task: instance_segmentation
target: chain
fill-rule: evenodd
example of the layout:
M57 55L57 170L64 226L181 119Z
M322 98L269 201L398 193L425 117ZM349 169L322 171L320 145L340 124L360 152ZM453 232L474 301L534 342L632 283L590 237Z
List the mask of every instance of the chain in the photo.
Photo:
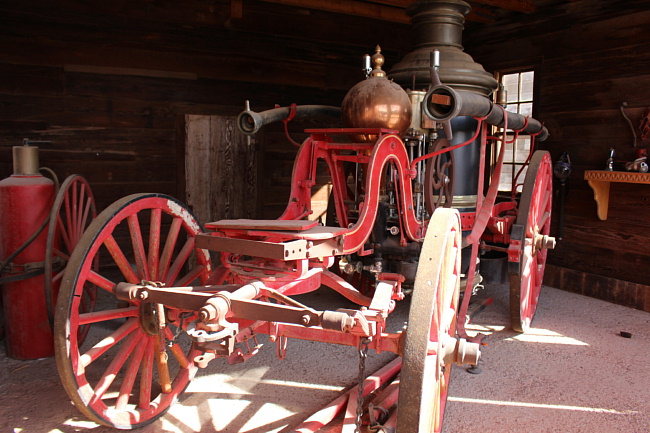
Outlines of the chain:
M356 424L355 433L360 433L361 429L361 420L363 413L363 398L365 375L365 364L368 352L368 348L370 341L367 337L360 340L358 348L359 358L358 394L357 399Z

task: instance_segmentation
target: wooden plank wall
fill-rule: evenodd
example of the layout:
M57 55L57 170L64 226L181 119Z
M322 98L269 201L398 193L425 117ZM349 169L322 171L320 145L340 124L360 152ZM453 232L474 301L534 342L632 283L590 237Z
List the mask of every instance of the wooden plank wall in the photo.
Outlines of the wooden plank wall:
M200 221L209 222L232 218L255 218L259 213L257 207L258 199L257 164L256 137L247 138L237 129L235 116L185 115L184 119L185 127L185 191L186 203Z
M75 172L89 179L101 210L122 195L138 192L161 192L185 198L183 129L178 119L189 114L235 116L248 98L256 111L290 103L339 105L348 89L361 79L360 58L380 43L388 69L412 49L410 26L248 0L244 2L241 19L231 15L231 1L217 0L80 2L72 0L26 0L0 4L0 179L11 174L11 148L26 137L54 142L41 152L41 165L51 167L62 179ZM567 203L564 239L549 257L548 281L551 285L615 301L650 311L648 264L650 260L650 193L647 186L613 185L609 220L597 221L591 190L582 178L584 170L602 167L611 145L623 160L633 157L631 135L619 112L619 102L627 101L629 114L635 124L650 101L650 14L646 0L583 0L563 3L555 9L521 16L511 21L467 26L464 45L467 51L489 71L522 66L538 66L541 85L539 118L550 128L552 138L541 147L549 149L556 160L564 149L569 151L574 167ZM283 138L278 125L258 148L259 218L276 218L284 208L289 190L288 180L295 151Z
M646 185L612 184L608 220L597 220L593 192L583 178L585 169L604 169L609 148L613 147L620 159L629 161L635 157L632 134L619 109L620 102L627 101L627 113L636 127L650 101L650 11L647 1L582 0L578 2L567 2L541 16L537 14L525 15L514 21L466 29L464 48L489 71L526 66L536 66L541 91L537 96L540 111L535 115L546 124L552 137L539 147L549 150L556 161L565 150L569 153L573 166L566 203L564 237L549 255L546 281L549 285L641 309L650 311L650 187ZM555 211L553 232L557 233L557 213ZM650 147L650 141L644 141L638 147Z
M141 192L161 192L184 198L183 128L178 119L189 114L234 116L244 108L244 100L250 100L252 108L259 111L290 103L339 105L348 89L362 78L361 57L380 43L388 60L394 63L410 49L410 26L289 7L251 0L243 2L242 18L232 17L230 0L193 0L152 2L144 0L101 2L29 0L0 2L0 179L11 174L11 146L20 145L23 138L52 141L52 145L42 146L41 164L54 170L61 179L75 172L89 179L100 209L126 194ZM276 176L272 160L259 166L258 177L262 183ZM276 205L265 202L267 196L260 193L259 212ZM279 214L273 210L266 216L276 218ZM283 152L296 152L288 145ZM262 143L258 156L265 155Z

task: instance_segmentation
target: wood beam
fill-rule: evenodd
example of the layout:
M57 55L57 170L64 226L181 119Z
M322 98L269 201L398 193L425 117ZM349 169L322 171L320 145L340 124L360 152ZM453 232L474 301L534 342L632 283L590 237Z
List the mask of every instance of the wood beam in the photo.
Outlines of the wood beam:
M405 9L406 7L412 3L416 0L361 0L367 3L373 3L396 7Z
M406 16L405 8L414 1L412 0L377 0L367 1L345 0L260 0L266 2L306 8L330 12L406 24L410 24L410 17ZM482 13L478 14L474 13L474 10L467 15L466 20L483 23L493 22L492 17L494 15L485 9L473 8ZM528 0L499 0L511 2L530 1ZM491 0L479 0L483 2L487 3ZM492 0L492 2L499 2L496 0Z
M534 3L530 0L469 0L473 3L478 3L514 11L526 13L536 12L536 7Z
M527 13L534 12L536 7L532 0L466 0L472 3L479 3L509 10ZM360 0L366 3L372 3L385 5L407 9L405 8L416 1L414 0ZM580 1L578 0L566 0L571 2Z
M336 13L363 17L406 24L410 23L410 19L406 14L404 8L358 1L342 0L261 0L267 2L318 10Z

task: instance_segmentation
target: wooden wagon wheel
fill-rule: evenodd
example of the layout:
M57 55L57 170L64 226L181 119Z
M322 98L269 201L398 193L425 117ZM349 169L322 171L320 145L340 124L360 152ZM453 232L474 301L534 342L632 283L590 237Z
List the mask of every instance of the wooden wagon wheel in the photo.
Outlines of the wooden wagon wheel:
M410 309L403 358L397 416L397 432L405 433L440 432L446 403L452 362L445 364L442 354L443 344L456 336L461 262L461 226L458 211L451 209L439 208L434 213L430 221L421 252Z
M67 393L80 411L95 422L123 429L136 428L148 424L163 414L185 389L197 371L194 358L202 353L192 345L183 330L195 314L145 303L133 302L127 305L113 296L112 289L117 282L124 281L137 284L144 280L179 286L187 285L197 279L204 283L212 270L208 252L194 248L194 238L201 228L195 218L183 204L170 197L159 194L135 194L114 202L94 220L81 238L67 265L57 301L54 332L57 367ZM96 312L83 313L80 308L80 295L89 285L97 286ZM78 339L78 329L91 324L91 329L83 343ZM100 258L99 272L93 269L93 264ZM156 318L164 316L162 327Z
M87 227L97 215L94 198L89 183L80 175L70 175L63 183L59 189L51 210L46 243L44 278L45 296L48 318L52 327L54 320L53 305L56 301L57 295L66 265L73 251ZM81 294L79 306L81 313L86 313L94 310L96 295L96 287L89 284ZM80 329L79 341L82 341L89 327L85 326Z
M548 248L554 248L554 239L549 237L551 221L552 197L552 163L549 152L536 150L532 157L525 176L516 222L513 227L511 237L521 242L521 250L519 263L509 262L510 280L510 309L511 323L514 330L518 332L525 332L530 326L536 311L543 278Z

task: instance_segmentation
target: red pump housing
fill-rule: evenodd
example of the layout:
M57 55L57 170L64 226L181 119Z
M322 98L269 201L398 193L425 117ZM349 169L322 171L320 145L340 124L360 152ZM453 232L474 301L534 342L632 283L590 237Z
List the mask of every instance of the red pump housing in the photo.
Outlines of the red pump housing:
M49 215L55 195L55 189L53 181L39 174L38 165L38 148L31 146L17 146L13 148L14 166L14 174L0 182L0 258L3 262L32 236ZM30 278L8 282L2 285L2 297L4 313L7 352L8 356L18 359L34 359L52 356L54 352L52 331L48 322L44 292L44 275L42 274ZM3 271L2 278L14 276L43 267L46 252L47 230L43 230Z

